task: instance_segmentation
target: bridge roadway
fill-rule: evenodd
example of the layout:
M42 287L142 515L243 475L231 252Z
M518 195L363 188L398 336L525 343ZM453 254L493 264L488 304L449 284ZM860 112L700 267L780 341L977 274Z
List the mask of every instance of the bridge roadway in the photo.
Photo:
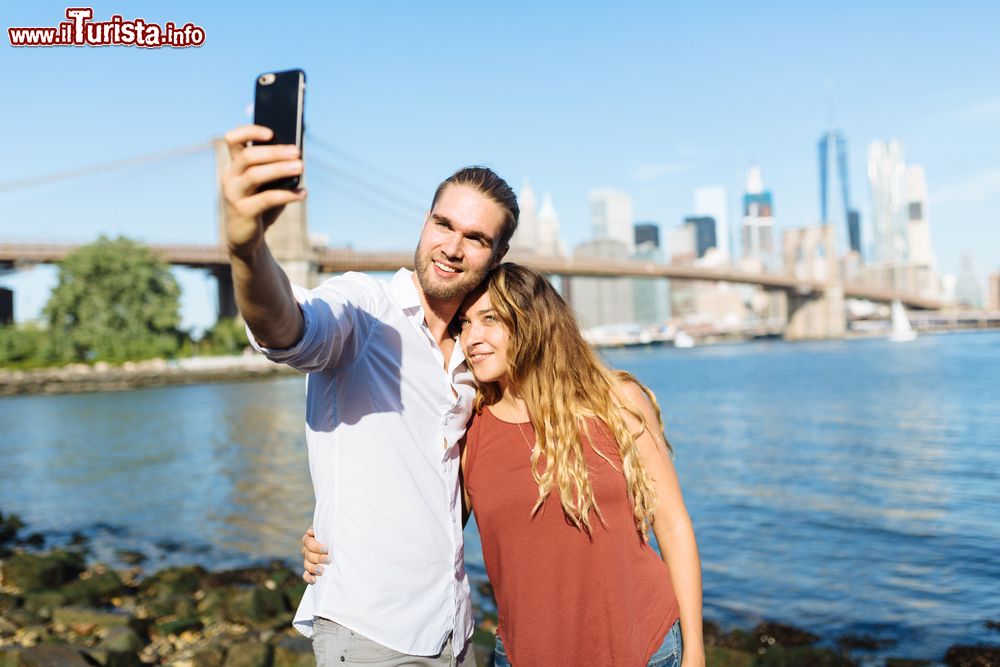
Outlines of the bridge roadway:
M821 293L838 286L816 281L802 280L787 274L767 274L724 269L666 264L637 260L599 260L511 254L508 259L527 265L548 274L572 277L580 276L599 277L638 277L706 281L718 281L762 286L767 289L781 290L802 296ZM412 268L413 252L360 251L342 248L317 248L312 259L321 273L338 273L348 271L383 272L394 271L403 265ZM216 274L229 264L225 248L215 245L150 245L152 249L171 264L212 270ZM80 245L72 244L42 244L0 243L0 266L9 267L25 264L56 263ZM856 284L843 284L844 297L886 302L898 299L909 308L925 310L938 310L943 306L939 300Z

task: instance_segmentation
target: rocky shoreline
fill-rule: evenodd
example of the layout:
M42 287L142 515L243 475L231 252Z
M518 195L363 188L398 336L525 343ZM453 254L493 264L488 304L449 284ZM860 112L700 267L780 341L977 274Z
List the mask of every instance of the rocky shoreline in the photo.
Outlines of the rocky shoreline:
M272 363L261 355L254 354L243 356L215 357L197 357L175 360L154 359L138 362L127 362L119 367L100 362L94 365L74 364L59 368L20 371L0 370L0 397L22 395L78 393L101 391L120 391L151 387L214 382L238 381L299 374L286 366Z
M302 667L315 665L310 642L291 629L292 616L306 586L298 573L281 563L211 572L197 565L166 568L154 573L143 572L144 553L120 551L116 557L125 566L118 569L88 561L87 539L81 536L62 548L45 549L45 537L27 533L17 516L0 514L0 667L86 666L117 667L160 665L222 667ZM812 632L779 623L764 622L749 630L722 631L718 625L706 620L705 631L708 667L843 667L859 665L858 653L887 648L885 640L867 637L840 637L833 648L821 646L822 638ZM1000 665L1000 646L952 646L940 660L949 667L986 667ZM476 610L475 646L479 665L491 665L496 616ZM887 658L885 667L914 667L937 664L936 660ZM488 599L493 595L487 582L476 582L479 594ZM1000 624L988 620L988 627L1000 630Z

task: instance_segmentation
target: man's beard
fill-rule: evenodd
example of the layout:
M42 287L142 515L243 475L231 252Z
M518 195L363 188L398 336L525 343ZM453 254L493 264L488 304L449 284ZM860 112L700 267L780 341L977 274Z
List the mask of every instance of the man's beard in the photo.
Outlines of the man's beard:
M435 299L448 300L464 296L481 283L486 274L486 270L474 271L466 269L462 270L460 277L455 280L450 280L444 284L434 280L434 269L432 260L429 255L421 255L419 246L414 255L414 263L418 280L425 295Z

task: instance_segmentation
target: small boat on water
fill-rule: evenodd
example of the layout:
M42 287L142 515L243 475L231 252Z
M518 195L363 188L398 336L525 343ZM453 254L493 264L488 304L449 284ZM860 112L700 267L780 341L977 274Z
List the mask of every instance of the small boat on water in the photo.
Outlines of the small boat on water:
M915 340L917 336L909 321L904 308L900 300L896 299L892 301L891 312L891 318L892 330L889 339L892 342L907 342Z
M675 334L673 342L675 348L687 349L695 347L695 342L692 336L683 331L679 330Z

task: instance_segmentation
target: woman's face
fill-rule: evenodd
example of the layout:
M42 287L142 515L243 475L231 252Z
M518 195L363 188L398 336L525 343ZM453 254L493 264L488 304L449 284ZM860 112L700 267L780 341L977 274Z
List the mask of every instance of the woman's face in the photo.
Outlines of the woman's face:
M491 305L488 292L471 301L467 300L459 310L460 342L463 351L478 382L483 383L498 381L508 375L507 354L509 334L497 316Z

